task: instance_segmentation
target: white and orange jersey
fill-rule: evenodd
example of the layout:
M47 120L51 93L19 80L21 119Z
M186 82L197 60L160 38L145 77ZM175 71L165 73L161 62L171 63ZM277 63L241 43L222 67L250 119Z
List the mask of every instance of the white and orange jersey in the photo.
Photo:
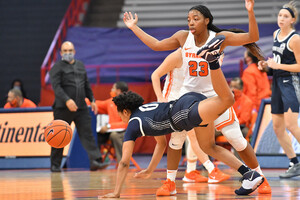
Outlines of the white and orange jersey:
M195 43L194 36L190 31L184 45L182 49L183 69L183 73L184 79L180 93L181 96L189 92L195 92L200 93L204 95L208 98L212 97L217 95L213 88L210 72L209 65L207 61L196 54L201 47L197 47ZM221 116L214 121L215 127L217 130L221 130L224 127L233 123L233 122L238 120L234 111L232 107L224 112ZM216 33L212 31L209 31L209 37L204 45L208 42L215 37ZM223 58L220 59L221 63Z
M201 93L208 97L211 97L216 95L212 85L210 73L209 64L206 60L196 54L201 47L197 47L195 43L194 36L190 31L184 45L182 49L182 53L184 73L184 79L180 93L182 95L188 92L194 92ZM209 37L204 45L208 42L215 37L216 33L212 31L209 31Z
M180 92L184 78L184 73L182 65L180 68L176 68L169 72L167 74L164 85L163 92L163 97L167 99L169 101L175 100L180 98Z

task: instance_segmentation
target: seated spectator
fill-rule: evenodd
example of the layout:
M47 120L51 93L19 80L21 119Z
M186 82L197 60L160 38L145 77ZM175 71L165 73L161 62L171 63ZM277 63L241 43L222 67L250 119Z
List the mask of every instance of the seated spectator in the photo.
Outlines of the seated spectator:
M117 108L113 101L112 100L113 97L117 96L122 93L128 91L128 87L127 83L123 82L116 82L113 86L110 93L111 98L108 99L103 101L97 100L95 102L98 108L98 114L107 114L109 117L109 123L104 126L102 126L100 131L98 133L98 145L100 146L110 140L115 150L116 156L118 163L121 159L122 153L122 146L126 127L127 129L127 124L123 123L121 119L118 114Z
M235 78L233 78L230 83L230 87L234 94L235 102L233 106L234 109L238 118L243 135L246 136L249 130L249 126L251 121L252 113L254 106L254 105L250 98L243 93L243 80L237 77Z
M267 73L258 69L258 58L256 57L248 51L246 51L244 55L244 60L245 62L248 66L244 71L241 78L242 78L244 85L244 94L248 96L252 101L254 105L254 108L258 111L262 99L270 97L271 93L270 85Z
M18 88L14 88L10 90L9 89L8 95L7 102L4 106L4 108L35 108L36 106L37 105L30 100L23 97L22 94L21 90L17 89Z
M24 98L27 98L27 95L24 88L23 82L19 79L14 79L11 84L11 89L16 88L20 90L21 90L22 94Z

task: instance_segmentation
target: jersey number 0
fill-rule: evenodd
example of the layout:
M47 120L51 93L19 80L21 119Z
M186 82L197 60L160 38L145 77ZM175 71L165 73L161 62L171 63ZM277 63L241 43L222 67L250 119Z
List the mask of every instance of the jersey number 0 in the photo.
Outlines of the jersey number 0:
M208 63L205 61L200 61L199 64L195 61L190 61L188 62L189 66L189 75L194 77L201 76L207 76L208 74ZM197 71L198 65L199 67L199 71Z

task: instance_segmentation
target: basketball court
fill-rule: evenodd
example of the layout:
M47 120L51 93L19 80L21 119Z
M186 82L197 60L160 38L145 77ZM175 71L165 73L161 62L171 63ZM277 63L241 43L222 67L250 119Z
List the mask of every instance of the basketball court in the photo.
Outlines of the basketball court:
M113 191L115 184L115 180L117 171L112 164L108 169L92 172L88 170L79 169L65 170L60 173L51 173L49 169L21 170L4 170L0 171L0 199L31 199L35 200L60 199L97 199L105 194ZM132 165L126 180L121 195L121 199L134 199L187 200L206 199L210 200L221 199L244 199L267 200L272 199L281 200L290 199L288 200L300 199L300 177L285 180L279 179L278 175L284 172L284 169L264 169L263 171L269 182L272 188L272 195L261 195L256 191L248 196L236 196L234 190L241 186L239 180L241 176L238 173L224 165L219 165L220 169L224 172L233 176L228 180L219 184L195 183L184 183L181 179L184 175L184 167L181 166L177 176L176 184L177 188L177 195L169 197L155 197L156 189L162 185L161 183L165 178L165 169L160 164L161 169L156 170L150 179L144 180L132 178L136 170ZM135 158L144 169L140 160L146 158ZM208 176L206 170L201 170L202 175Z

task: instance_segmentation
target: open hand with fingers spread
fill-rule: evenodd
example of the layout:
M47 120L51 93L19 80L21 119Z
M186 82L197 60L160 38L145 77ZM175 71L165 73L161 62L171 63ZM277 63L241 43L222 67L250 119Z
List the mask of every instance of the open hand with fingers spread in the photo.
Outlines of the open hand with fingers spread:
M138 17L136 13L135 12L134 18L131 12L125 12L124 15L123 20L126 26L130 29L136 25L138 21Z

